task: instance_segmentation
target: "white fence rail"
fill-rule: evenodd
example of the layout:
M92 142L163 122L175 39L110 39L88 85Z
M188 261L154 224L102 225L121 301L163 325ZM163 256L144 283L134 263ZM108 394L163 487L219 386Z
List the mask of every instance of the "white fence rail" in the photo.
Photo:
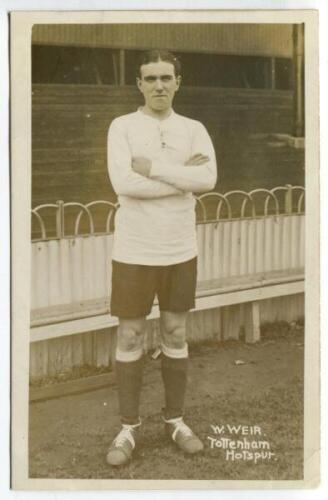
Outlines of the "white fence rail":
M304 315L304 252L305 246L304 187L286 185L269 190L255 190L249 193L235 191L223 194L210 193L197 198L198 280L196 308L188 317L188 341L211 339L221 340L239 338L244 327L245 339L251 320L255 333L261 321L294 320ZM30 364L32 377L53 375L85 365L108 366L113 362L116 338L116 323L109 313L109 303L111 280L111 258L113 239L112 232L117 205L100 200L86 205L60 202L36 207L31 214L36 225L32 242L31 289L31 337ZM145 350L155 347L159 334L156 305L152 317L147 323Z
M304 213L305 195L304 187L287 184L286 186L278 186L270 190L261 188L247 192L240 190L234 190L223 194L215 192L205 193L200 196L195 196L197 221L200 222L252 218L295 213ZM55 203L43 204L36 207L31 211L32 219L32 235L34 241L40 240L59 239L69 236L104 234L108 234L113 231L115 214L119 204L104 200L97 200L84 204L76 202L66 202L60 200Z
M300 214L269 216L259 218L201 223L197 224L197 233L199 250L198 267L198 281L214 280L260 273L268 273L272 271L288 271L304 268L304 215ZM112 234L106 234L32 242L32 288L31 292L32 310L53 306L107 297L110 293Z

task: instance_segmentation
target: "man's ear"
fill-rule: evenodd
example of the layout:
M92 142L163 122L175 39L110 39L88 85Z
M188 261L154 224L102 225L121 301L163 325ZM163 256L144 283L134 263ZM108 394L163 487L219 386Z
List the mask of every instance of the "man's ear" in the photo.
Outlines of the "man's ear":
M181 75L180 75L176 77L176 83L177 87L176 90L178 90L181 84L182 79Z
M138 77L136 77L136 84L139 90L141 91L141 86L142 82L140 78Z

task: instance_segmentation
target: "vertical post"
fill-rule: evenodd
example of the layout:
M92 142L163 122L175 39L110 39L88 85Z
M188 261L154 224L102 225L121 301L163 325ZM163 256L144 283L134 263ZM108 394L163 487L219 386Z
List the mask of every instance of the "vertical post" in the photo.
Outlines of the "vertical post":
M124 49L120 49L119 52L119 84L120 86L124 86L125 84L125 51Z
M276 61L275 57L271 57L270 60L270 88L271 90L275 90L276 88Z
M119 85L118 68L118 56L117 51L113 51L112 54L112 59L114 78L114 83L115 85Z
M222 308L220 307L219 309L213 310L216 316L217 322L217 330L214 332L215 334L214 340L221 341L222 339Z
M292 212L292 185L290 184L286 184L287 192L286 190L285 199L285 213L287 214L291 214Z
M245 339L246 343L254 343L260 341L261 334L260 329L260 301L254 301L246 304L247 310L245 321Z
M297 24L293 26L293 55L294 77L294 133L295 137L304 137L304 24Z
M64 237L65 230L64 227L64 202L63 200L59 200L56 202L58 207L57 209L56 218L56 237L60 239Z

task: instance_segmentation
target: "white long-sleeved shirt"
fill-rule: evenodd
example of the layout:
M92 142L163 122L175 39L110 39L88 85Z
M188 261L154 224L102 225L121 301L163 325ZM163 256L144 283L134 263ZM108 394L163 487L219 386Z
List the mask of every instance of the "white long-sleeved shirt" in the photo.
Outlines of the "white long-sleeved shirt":
M115 261L146 265L170 265L188 260L197 255L197 247L195 223L195 202L191 192L204 192L213 189L216 183L217 171L214 148L205 127L199 122L179 115L172 111L168 118L161 120L152 117L139 110L133 113L116 118L111 124L108 134L108 165L109 175L120 205L115 218L114 246L112 256ZM131 170L133 157L144 157L150 159L152 164L149 176L145 177ZM197 152L209 156L209 162L199 166L186 166L185 162Z

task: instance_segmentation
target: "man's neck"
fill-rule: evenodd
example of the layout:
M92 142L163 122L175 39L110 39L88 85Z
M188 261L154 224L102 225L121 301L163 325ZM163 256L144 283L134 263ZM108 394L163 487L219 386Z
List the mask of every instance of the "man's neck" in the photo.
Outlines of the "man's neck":
M139 109L145 114L159 120L163 120L167 118L172 114L173 110L171 107L167 109L155 111L150 108L146 107L148 106L144 106Z

